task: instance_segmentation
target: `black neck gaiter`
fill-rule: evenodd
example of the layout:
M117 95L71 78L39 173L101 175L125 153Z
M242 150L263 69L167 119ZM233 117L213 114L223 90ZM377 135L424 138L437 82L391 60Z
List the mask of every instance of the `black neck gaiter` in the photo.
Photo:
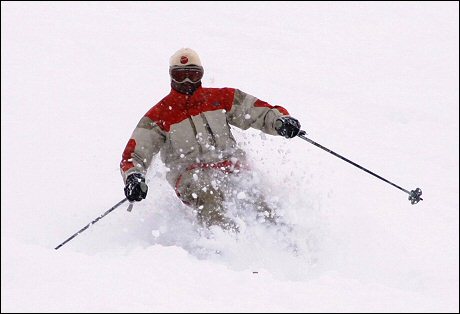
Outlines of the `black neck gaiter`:
M201 81L199 81L195 83L188 82L178 83L174 81L171 81L171 86L172 88L180 93L188 95L192 95L201 85Z

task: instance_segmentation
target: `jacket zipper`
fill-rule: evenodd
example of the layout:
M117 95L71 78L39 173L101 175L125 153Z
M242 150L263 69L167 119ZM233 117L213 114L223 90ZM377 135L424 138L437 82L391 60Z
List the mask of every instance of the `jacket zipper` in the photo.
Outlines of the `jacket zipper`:
M190 116L188 119L193 131L198 147L201 156L203 152L203 150L198 138L198 135L195 124L194 124L192 119Z
M200 113L200 115L205 125L206 130L207 130L211 137L212 144L215 148L216 146L216 142L215 137L211 129L207 119L203 113Z
M186 107L187 115L189 115L188 119L194 134L195 139L197 143L200 154L201 156L202 152L202 148L198 140L197 136L198 136L195 124L194 124L189 112L190 102L190 96L186 95L185 97L186 103Z

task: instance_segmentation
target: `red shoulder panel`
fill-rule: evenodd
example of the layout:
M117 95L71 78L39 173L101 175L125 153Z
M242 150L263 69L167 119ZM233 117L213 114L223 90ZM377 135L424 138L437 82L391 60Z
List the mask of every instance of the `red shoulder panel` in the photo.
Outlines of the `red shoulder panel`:
M207 111L222 110L230 111L233 103L234 94L235 90L230 88L200 88L191 96L179 93L176 91L172 90L170 94L147 112L146 116L157 123L160 128L167 132L170 130L171 125L178 123L192 116L194 116Z

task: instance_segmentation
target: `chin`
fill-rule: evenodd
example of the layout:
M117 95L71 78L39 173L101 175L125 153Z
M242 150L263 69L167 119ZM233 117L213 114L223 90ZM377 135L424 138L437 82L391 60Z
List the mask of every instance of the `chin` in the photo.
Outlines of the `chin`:
M201 86L201 81L197 83L188 83L176 84L172 83L172 87L179 92L184 94L191 95Z

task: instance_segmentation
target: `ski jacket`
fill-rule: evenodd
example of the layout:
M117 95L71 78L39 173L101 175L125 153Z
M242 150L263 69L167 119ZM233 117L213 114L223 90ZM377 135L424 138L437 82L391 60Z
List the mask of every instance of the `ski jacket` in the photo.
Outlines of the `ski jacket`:
M206 88L200 87L191 95L182 94L173 89L169 94L153 107L142 117L129 140L123 153L120 168L124 181L130 173L141 173L145 174L154 156L159 153L168 170L167 179L171 186L175 186L183 171L199 168L204 168L215 165L245 164L245 154L238 146L231 132L230 125L238 127L242 129L255 128L272 135L278 135L273 124L277 118L289 114L283 107L271 105L237 89L229 88Z

